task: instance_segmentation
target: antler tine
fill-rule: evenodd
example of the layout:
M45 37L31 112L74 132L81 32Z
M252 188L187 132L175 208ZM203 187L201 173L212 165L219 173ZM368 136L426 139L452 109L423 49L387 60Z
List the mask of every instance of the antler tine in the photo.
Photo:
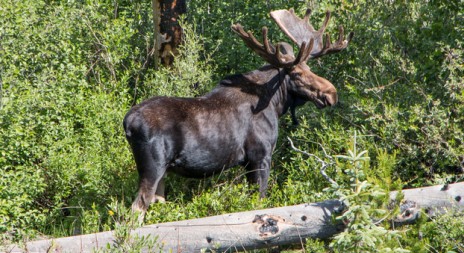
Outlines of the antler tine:
M331 42L330 36L329 34L325 34L325 38L324 45L322 49L319 53L315 54L313 54L311 58L315 58L320 57L324 55L338 52L342 50L348 46L348 44L351 40L355 33L351 32L350 32L347 39L345 39L343 26L339 25L339 35L337 40L334 45Z
M248 33L244 31L243 27L238 23L233 25L232 26L232 30L236 33L242 38L244 39L244 40L249 38L250 37Z
M232 30L236 32L246 43L248 45L250 42L257 45L258 46L262 46L262 45L254 36L251 31L245 32L245 31L241 25L237 23L238 24L232 25ZM251 43L250 45L252 45Z
M307 23L309 22L309 18L312 12L312 10L308 8L306 11L306 12L303 19L305 19L303 20Z
M345 39L344 38L344 29L342 25L340 25L339 28L339 38L337 43L344 43ZM354 36L354 32L350 32L347 39L346 38L346 43L349 43L353 37Z
M301 46L297 57L295 61L295 63L306 62L311 55L311 51L314 45L314 39L311 39L308 46L304 41Z
M275 48L269 43L268 36L268 31L267 27L263 27L262 30L263 42L265 49L268 54L273 54L275 52Z
M310 43L306 51L305 50L305 55L303 59L301 60L305 62L310 58L312 49L314 45L314 39L312 39L311 38Z
M337 44L339 44L343 42L344 38L344 29L342 25L339 25L339 38L338 36Z
M305 59L306 52L307 50L307 46L306 42L302 42L301 47L300 45L300 49L296 58L295 62L298 63L302 62L303 59ZM312 43L313 41L310 42L310 47L312 47Z
M338 29L339 31L338 38L334 45L333 43L332 45L329 33L325 34L325 38L324 45L320 51L314 54L313 54L311 58L316 58L324 55L338 52L346 48L351 40L354 34L353 31L349 33L348 39L345 39L344 30L343 26L339 25ZM324 21L323 25L319 31L322 35L330 19L330 11L326 11L326 17Z
M323 23L323 24L319 30L319 31L322 35L325 31L326 27L327 27L331 17L331 13L330 11L326 11L326 14L325 19Z
M259 47L262 47L262 45L255 37L251 31L248 31L247 34L248 36L251 40L251 42Z
M323 51L328 49L332 47L331 38L330 39L330 34L326 33L328 34L325 34L325 41L324 46L322 50Z

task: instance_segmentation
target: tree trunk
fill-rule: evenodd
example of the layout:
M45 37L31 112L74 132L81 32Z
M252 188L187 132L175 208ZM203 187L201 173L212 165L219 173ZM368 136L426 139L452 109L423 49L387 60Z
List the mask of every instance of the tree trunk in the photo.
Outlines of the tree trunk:
M160 63L165 66L168 66L172 64L174 58L173 56L177 54L177 49L182 40L182 30L178 22L179 15L186 13L186 0L152 0L154 30L155 48L154 52L155 68L158 68Z
M298 244L304 243L305 238L329 238L345 229L343 225L333 223L332 214L342 211L343 207L338 200L329 200L323 202L260 210L220 215L198 219L150 225L133 230L132 235L158 237L158 243L164 244L162 250L166 252L199 252L203 250L211 250L216 252L231 251L240 251L281 245ZM464 209L464 182L442 186L434 186L414 189L402 190L404 197L400 205L401 215L394 221L399 225L414 222L418 216L419 210L424 209L429 215L436 215L451 208ZM114 242L113 231L49 240L36 241L27 243L27 252L47 252L52 246L59 251L80 252L89 252L96 248L102 248ZM8 252L25 252L14 245L8 248ZM392 192L390 196L393 204L399 192Z

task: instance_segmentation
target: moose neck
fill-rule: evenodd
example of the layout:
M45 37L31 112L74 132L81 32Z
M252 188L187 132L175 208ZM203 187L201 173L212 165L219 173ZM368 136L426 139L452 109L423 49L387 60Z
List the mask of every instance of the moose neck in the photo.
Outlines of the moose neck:
M266 65L256 70L243 74L239 74L228 77L221 81L221 86L235 87L240 88L241 92L251 95L255 98L255 104L252 109L255 114L265 110L267 111L271 110L279 117L286 112L290 105L291 101L291 97L289 96L288 89L289 78L285 70L274 67L270 65Z
M274 68L274 73L269 76L272 76L267 83L268 89L270 93L271 101L270 99L270 104L273 108L278 117L279 117L286 113L291 103L291 98L288 91L289 76L287 74L286 70Z

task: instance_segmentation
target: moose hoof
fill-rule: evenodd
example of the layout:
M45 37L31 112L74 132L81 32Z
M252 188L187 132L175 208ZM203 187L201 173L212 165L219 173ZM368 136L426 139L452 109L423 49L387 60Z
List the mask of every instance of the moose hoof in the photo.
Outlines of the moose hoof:
M133 203L131 207L133 213L143 213L141 214L145 213L146 209L147 208L142 207L137 203Z
M132 210L132 214L135 215L136 220L138 225L142 225L143 224L146 211L146 210L136 203L133 203L131 208Z
M159 195L155 195L154 202L155 203L165 203L166 201L164 197Z

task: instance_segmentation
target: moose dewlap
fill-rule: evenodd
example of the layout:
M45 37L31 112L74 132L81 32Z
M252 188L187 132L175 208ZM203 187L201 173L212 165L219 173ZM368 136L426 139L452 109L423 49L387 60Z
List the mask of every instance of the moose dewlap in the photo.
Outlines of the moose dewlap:
M153 97L131 108L125 117L123 123L127 139L132 149L139 176L139 189L135 200L132 205L133 210L145 212L152 202L164 201L164 187L163 178L166 172L173 172L186 177L204 178L222 170L237 165L245 166L248 182L259 184L260 197L264 197L267 189L272 154L276 144L278 133L278 118L290 109L295 123L294 109L310 100L319 108L335 105L338 100L336 88L329 81L311 72L306 62L311 59L340 51L347 47L353 32L345 40L342 26L340 28L338 40L332 44L328 35L323 40L324 32L330 19L330 12L326 12L326 17L321 28L316 31L309 22L310 9L302 19L297 17L292 9L272 11L271 16L281 29L299 48L298 55L294 55L292 46L284 42L270 43L267 36L267 28L262 28L263 42L259 42L251 32L245 32L240 24L233 25L232 29L245 43L251 49L270 64L248 73L230 76L221 81L218 86L204 96L195 98Z

